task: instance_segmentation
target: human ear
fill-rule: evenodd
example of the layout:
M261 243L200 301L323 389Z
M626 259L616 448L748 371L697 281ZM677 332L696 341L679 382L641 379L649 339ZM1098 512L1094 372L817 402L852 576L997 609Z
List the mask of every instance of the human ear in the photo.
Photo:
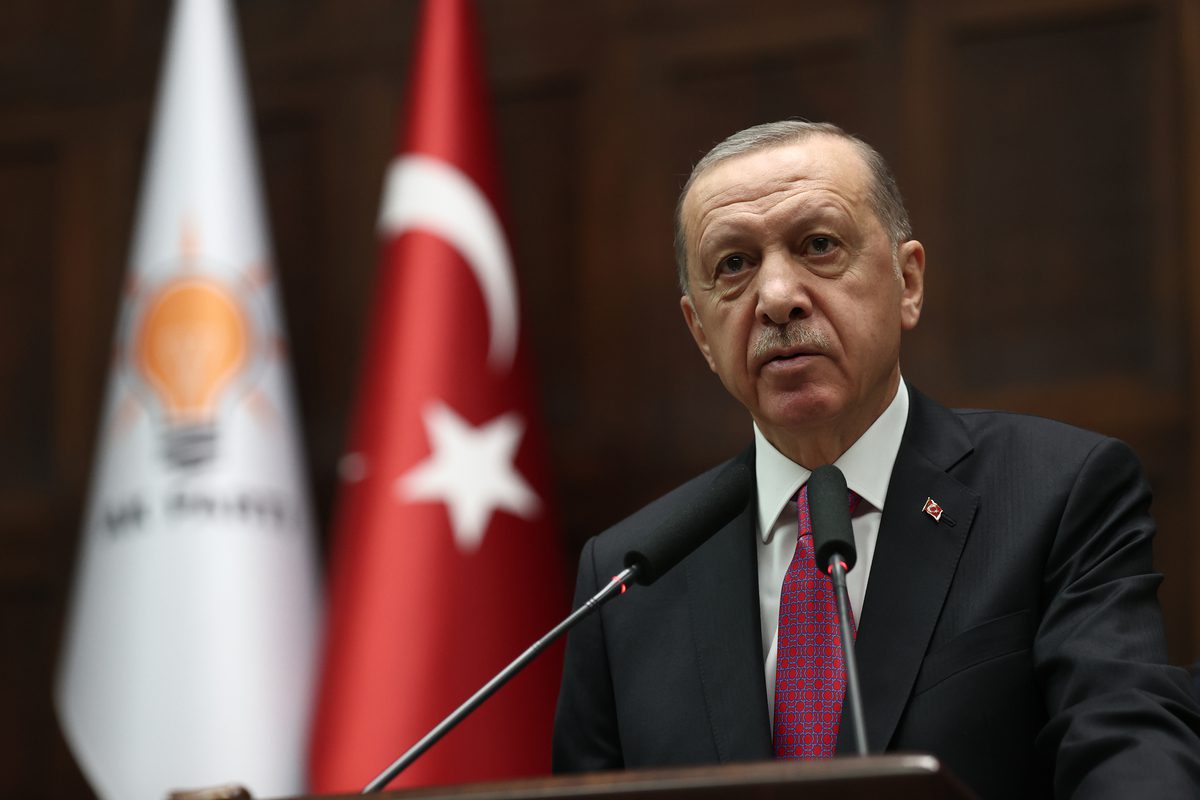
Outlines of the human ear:
M925 252L922 244L915 240L909 240L900 245L897 252L897 258L902 286L900 305L901 326L903 330L912 330L918 323L923 305L924 291Z

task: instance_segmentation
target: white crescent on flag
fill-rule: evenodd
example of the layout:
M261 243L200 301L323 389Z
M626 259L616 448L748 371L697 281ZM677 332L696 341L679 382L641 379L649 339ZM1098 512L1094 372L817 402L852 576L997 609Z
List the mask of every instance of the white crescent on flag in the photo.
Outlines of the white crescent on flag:
M421 229L442 238L459 252L472 270L479 284L488 311L490 332L489 363L497 372L511 368L517 347L519 314L511 254L501 225L489 200L466 174L445 161L421 155L406 155L394 159L387 172L380 218L380 231L386 235L397 236L410 229Z

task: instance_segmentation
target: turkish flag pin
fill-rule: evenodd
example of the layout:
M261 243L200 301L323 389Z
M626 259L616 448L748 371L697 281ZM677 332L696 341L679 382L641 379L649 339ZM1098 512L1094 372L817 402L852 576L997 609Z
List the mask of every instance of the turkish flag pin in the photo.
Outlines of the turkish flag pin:
M942 507L935 501L931 498L927 498L923 507L923 511L936 521L940 521L944 513Z

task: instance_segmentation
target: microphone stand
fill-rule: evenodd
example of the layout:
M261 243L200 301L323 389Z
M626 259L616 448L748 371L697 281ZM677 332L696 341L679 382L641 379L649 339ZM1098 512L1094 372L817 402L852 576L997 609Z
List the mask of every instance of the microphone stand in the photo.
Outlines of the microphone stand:
M380 791L430 747L437 742L558 638L606 602L624 592L626 583L632 581L638 575L639 565L635 563L617 575L596 594L520 655L375 778L362 790L361 795Z
M841 557L835 553L830 559L828 568L837 604L840 634L847 685L846 697L854 730L857 755L865 757L868 753L865 726L854 645L854 635L851 626L851 612L846 581L847 570Z

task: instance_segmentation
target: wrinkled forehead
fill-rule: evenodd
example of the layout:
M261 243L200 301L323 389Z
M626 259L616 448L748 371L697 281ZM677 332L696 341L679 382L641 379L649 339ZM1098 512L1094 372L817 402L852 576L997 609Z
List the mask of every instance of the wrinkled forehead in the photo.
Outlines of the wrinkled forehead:
M694 222L714 209L736 204L770 203L773 196L802 185L834 191L853 202L865 205L868 201L870 174L864 158L852 142L834 136L818 134L797 142L782 144L731 157L714 165L696 177L683 201L681 218L689 244L694 234Z

